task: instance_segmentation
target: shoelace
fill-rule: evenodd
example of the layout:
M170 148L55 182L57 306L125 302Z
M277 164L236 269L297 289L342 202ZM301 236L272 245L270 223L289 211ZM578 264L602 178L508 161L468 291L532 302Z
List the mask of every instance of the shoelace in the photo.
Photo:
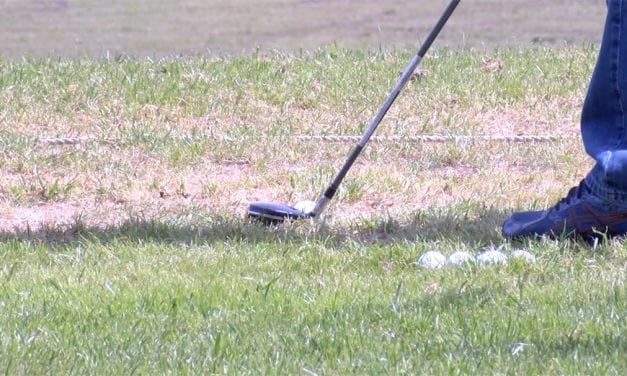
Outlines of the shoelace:
M560 199L558 203L554 206L554 210L559 210L562 205L570 205L573 199L579 199L585 193L590 193L590 188L586 185L583 179L579 184L579 185L570 189L566 197Z

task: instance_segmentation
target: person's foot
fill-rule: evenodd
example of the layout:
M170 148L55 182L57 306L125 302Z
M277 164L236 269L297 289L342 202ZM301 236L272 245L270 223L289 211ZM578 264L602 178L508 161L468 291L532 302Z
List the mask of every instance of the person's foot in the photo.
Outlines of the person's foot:
M502 228L503 236L510 238L530 237L547 235L552 238L558 238L562 236L572 237L576 236L593 237L603 234L610 236L619 236L627 234L627 203L623 205L612 204L595 195L583 180L579 186L572 188L566 197L562 199L553 207L539 211L532 211L516 212L504 221Z

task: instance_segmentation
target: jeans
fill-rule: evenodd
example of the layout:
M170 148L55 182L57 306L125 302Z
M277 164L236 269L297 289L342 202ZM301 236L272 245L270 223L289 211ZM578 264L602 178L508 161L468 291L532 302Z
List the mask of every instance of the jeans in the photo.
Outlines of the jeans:
M610 202L620 202L627 203L627 117L625 112L627 108L627 0L607 0L607 18L598 58L588 89L581 115L581 135L586 152L597 162L585 178L586 184L597 196Z

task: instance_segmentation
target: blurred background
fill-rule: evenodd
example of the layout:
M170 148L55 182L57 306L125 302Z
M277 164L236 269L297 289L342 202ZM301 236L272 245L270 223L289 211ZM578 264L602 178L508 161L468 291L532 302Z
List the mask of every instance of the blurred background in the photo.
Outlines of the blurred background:
M196 54L236 54L249 53L257 49L294 51L314 49L334 43L341 47L388 49L414 47L424 37L447 2L441 0L181 0L0 0L0 55L8 58L61 56L66 57L94 57L117 56L154 57ZM497 46L521 46L599 43L605 14L605 0L463 0L438 41L438 46L493 49Z

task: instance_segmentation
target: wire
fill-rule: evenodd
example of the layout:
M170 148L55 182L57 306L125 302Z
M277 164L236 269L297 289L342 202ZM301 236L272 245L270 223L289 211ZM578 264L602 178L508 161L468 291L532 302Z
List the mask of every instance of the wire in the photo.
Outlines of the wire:
M416 136L374 136L368 141L382 143L440 143L453 142L457 143L462 142L498 142L521 143L553 142L568 139L573 139L574 137L537 135L486 136L481 135L477 136L428 135L420 135ZM76 145L94 142L102 143L117 144L123 140L119 138L100 138L89 136L74 137L38 138L35 144L42 145ZM358 142L362 136L338 135L298 135L292 137L297 141L302 142L317 141L321 142L338 143ZM217 137L213 136L211 137L222 142L235 142L235 139L228 137ZM182 139L192 141L198 138L182 136Z

